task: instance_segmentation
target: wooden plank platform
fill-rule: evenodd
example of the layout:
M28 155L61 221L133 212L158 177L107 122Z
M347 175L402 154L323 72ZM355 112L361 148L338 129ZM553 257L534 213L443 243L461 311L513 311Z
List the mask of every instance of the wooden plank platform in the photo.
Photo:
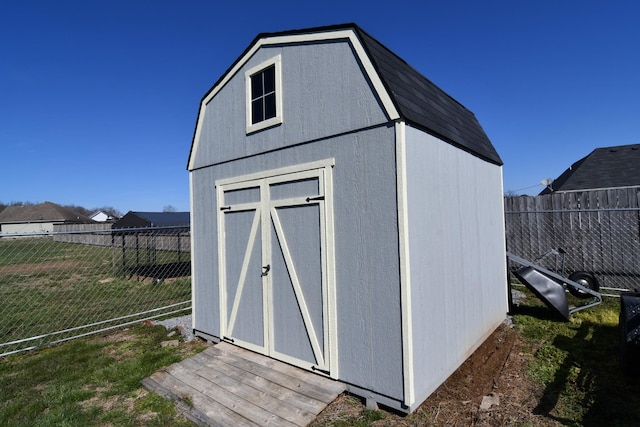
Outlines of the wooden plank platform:
M345 385L341 383L223 342L211 347L191 358L162 369L142 381L145 387L174 402L195 424L213 426L306 426L331 402L345 390Z

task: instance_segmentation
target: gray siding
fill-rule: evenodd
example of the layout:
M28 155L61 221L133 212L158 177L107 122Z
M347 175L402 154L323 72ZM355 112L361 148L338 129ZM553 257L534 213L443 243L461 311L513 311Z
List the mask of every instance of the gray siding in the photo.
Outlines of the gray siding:
M266 47L259 50L220 91L206 107L203 127L195 156L194 168L198 168L326 137L387 122L387 119L347 41L322 44L305 44L282 47ZM245 110L245 71L279 54L282 58L283 104L284 123L264 131L246 135Z
M399 400L403 398L402 354L398 252L394 126L372 129L299 146L193 171L193 226L195 279L195 329L219 337L218 300L216 206L214 180L334 157L334 208L339 370L341 380Z
M402 360L412 361L415 402L420 403L445 380L504 318L507 310L501 168L413 128L406 127L407 220L411 318L413 351L409 356L403 346L396 156L396 129L383 110L348 41L261 47L219 91L205 108L191 160L194 305L194 328L209 336L220 337L216 187L217 180L333 158L333 204L336 288L338 376L341 381L397 402L404 402L406 367ZM245 71L279 54L282 59L283 124L247 135L245 116ZM254 200L256 196L249 191L228 195L241 201ZM288 218L294 230L300 228L294 218ZM301 246L305 239L297 237L292 241ZM311 314L317 324L320 313ZM309 356L301 353L297 357L307 360ZM299 348L287 348L289 355Z
M420 402L436 389L506 317L507 307L505 250L501 167L491 164L415 129L407 127L406 156L411 287L413 332L413 352L416 401Z
M217 249L217 216L217 211L213 169L208 168L191 172L191 203L192 277L193 299L192 312L194 329L216 337L220 337L220 317L219 313L220 301L219 297L217 267L218 258Z

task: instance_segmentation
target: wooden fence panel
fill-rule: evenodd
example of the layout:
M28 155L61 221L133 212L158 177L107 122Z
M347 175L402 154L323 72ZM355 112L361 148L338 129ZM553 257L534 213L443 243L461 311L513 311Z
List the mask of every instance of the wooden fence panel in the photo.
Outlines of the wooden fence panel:
M91 224L54 224L53 232L62 234L54 234L53 240L57 242L80 244L99 246L111 246L111 236L109 232L113 224L109 223L95 223ZM97 233L91 233L95 231Z
M640 288L640 188L629 188L567 193L557 193L541 196L521 196L505 198L505 216L507 247L509 251L551 269L559 270L557 257L549 256L550 251L561 248L566 251L563 264L567 275L572 271L583 270L596 273L601 280L603 286L626 289Z

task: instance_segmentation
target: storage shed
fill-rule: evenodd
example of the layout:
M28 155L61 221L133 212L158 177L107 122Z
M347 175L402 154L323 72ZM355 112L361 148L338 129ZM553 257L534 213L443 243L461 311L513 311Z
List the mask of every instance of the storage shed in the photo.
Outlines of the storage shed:
M473 114L355 24L260 34L202 98L188 163L190 175L192 237L193 325L196 335L216 341L222 340L344 382L352 393L408 413L416 409L506 318L507 302L501 159Z

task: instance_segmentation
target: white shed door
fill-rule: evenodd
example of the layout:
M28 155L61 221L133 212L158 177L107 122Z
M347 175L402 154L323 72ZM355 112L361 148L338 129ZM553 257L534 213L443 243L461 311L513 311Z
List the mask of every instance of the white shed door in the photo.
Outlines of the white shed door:
M261 178L248 177L217 182L220 264L221 304L221 322L224 339L244 347L298 366L331 375L330 352L333 322L329 321L335 306L332 278L332 244L328 240L328 231L332 229L330 173L324 167L299 172L278 174Z

